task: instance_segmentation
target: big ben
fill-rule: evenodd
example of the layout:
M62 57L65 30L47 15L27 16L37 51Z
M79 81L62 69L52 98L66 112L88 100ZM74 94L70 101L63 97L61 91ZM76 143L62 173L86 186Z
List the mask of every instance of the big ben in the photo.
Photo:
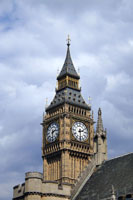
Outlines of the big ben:
M77 72L73 64L70 53L70 40L68 37L67 44L67 51L65 61L61 70L57 77L57 84L55 96L50 104L46 107L45 114L43 117L42 126L43 130L42 145L43 173L37 172L29 172L25 173L25 182L14 186L13 191L13 200L74 200L83 186L92 174L97 170L97 166L101 165L107 158L107 147L106 132L103 127L102 118L102 112L99 107L97 126L95 134L94 133L94 121L91 112L91 107L87 104L82 96L79 82L80 80L80 76Z
M43 127L42 147L43 169L43 173L37 172L27 172L25 175L25 182L14 186L13 191L13 200L79 200L92 199L111 200L132 199L133 196L130 183L132 183L133 178L132 173L133 153L107 160L107 132L103 125L101 107L98 111L98 116L96 129L94 135L94 127L93 129L94 122L93 117L91 114L91 108L85 101L82 96L79 84L80 76L76 71L71 58L70 51L70 39L68 38L66 59L60 73L57 78L57 84L56 93L51 103L46 109L46 113L43 117L42 127ZM127 189L125 191L125 184ZM118 192L116 197L116 191Z
M73 185L81 172L82 172L94 153L94 146L93 142L94 134L93 124L94 124L93 118L91 114L91 107L87 104L83 98L81 93L81 89L79 83L80 77L75 68L72 61L70 53L70 40L68 37L67 47L67 51L65 61L63 66L57 78L57 84L56 93L53 100L50 104L46 109L46 113L43 119L42 125L43 127L42 153L43 163L43 169L44 181L58 181L59 184L66 183Z

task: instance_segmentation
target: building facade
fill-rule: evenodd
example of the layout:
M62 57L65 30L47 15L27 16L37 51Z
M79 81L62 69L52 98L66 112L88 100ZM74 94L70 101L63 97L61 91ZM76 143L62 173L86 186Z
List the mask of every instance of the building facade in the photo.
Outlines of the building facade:
M13 200L59 200L78 199L76 200L85 199L92 199L91 195L87 197L87 192L82 195L82 191L87 183L103 164L107 159L107 135L106 131L103 127L102 116L102 112L99 107L96 132L94 132L94 120L90 105L87 104L82 96L80 85L79 86L80 77L73 64L70 53L70 40L68 39L66 56L64 64L57 78L57 82L56 93L51 103L46 109L45 115L43 117L42 126L43 130L42 145L43 173L35 172L29 172L25 174L25 183L18 185L13 188ZM115 194L112 192L110 198L115 198Z

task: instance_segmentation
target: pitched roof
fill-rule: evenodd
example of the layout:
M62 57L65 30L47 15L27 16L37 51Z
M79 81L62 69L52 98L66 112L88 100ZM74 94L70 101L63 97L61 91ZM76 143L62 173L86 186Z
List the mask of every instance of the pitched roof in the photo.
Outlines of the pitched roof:
M47 111L66 102L67 103L71 104L72 105L76 105L78 106L89 110L90 108L85 102L85 101L82 96L80 91L78 90L70 89L72 88L66 88L68 89L64 89L57 92L55 96L50 105L50 106L47 107L46 111Z
M133 153L129 153L131 154L126 155L116 158L109 160L105 162L95 171L91 177L85 185L81 191L76 199L77 200L85 200L92 199L90 200L102 199L110 196L111 195L112 185L114 186L115 194L119 196L127 194L133 194Z
M60 73L57 78L57 80L58 80L67 75L69 75L75 78L79 79L80 78L77 72L76 71L71 58L69 46L70 46L69 42L67 45L68 46L67 51L67 52L64 64Z

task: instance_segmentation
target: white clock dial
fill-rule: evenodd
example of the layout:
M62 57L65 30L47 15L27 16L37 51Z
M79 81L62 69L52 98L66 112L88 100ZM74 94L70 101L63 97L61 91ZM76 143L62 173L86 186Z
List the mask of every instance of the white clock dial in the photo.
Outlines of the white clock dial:
M73 126L72 127L72 132L75 138L79 141L83 141L87 140L88 136L88 131L85 125L81 122L75 122Z
M56 139L59 133L59 128L58 124L54 122L55 123L53 123L48 127L47 132L46 138L48 142L54 142Z

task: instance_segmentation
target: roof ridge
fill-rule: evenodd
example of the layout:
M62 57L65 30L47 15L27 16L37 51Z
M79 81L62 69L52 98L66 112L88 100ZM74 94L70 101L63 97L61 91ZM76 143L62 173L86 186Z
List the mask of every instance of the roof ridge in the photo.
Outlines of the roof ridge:
M124 154L117 157L112 158L105 161L106 162L110 161L111 160L112 160L123 157L128 155L133 154L133 152L129 152L131 153Z

